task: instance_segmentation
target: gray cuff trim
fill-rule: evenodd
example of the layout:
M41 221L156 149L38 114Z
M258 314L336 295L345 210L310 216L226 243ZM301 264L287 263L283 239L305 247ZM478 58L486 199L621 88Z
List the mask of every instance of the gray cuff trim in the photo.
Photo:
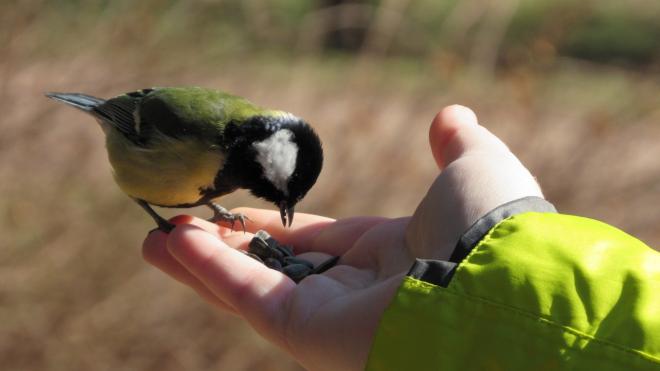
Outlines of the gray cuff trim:
M445 287L449 284L459 263L468 256L472 250L494 226L503 220L515 215L527 212L545 212L556 213L557 211L553 205L544 199L536 196L531 196L512 201L499 206L486 214L466 230L459 240L449 260L448 261L417 259L409 271L407 275L414 278L440 286Z

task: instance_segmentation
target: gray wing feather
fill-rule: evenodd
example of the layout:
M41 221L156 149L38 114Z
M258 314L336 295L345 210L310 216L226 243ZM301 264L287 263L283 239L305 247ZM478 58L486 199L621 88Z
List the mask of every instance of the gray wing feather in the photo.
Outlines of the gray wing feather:
M137 99L127 96L121 96L109 100L93 109L93 113L116 128L130 139L135 140L139 138L139 134L137 130L134 114L137 108Z
M92 115L115 128L136 144L140 144L144 141L139 132L139 126L136 120L136 112L143 97L150 93L154 89L144 89L129 93L107 100L80 93L45 93L50 98L68 104Z

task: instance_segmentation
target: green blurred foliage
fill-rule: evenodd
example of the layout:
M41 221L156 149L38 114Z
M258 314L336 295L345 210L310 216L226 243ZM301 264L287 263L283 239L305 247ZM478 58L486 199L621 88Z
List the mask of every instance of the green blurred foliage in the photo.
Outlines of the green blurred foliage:
M254 54L274 53L286 56L299 52L332 52L337 49L350 53L359 52L370 32L377 34L383 30L373 27L383 14L387 20L388 11L401 13L383 52L387 55L412 58L424 58L441 51L467 60L473 49L473 42L480 32L488 32L488 23L503 22L506 33L499 42L497 59L500 65L534 63L534 51L550 51L558 57L577 58L600 63L622 63L634 66L657 65L660 57L660 2L653 0L638 0L631 2L612 0L591 1L551 0L483 2L459 0L373 1L344 0L326 1L275 0L259 2L254 0L194 1L155 0L131 1L35 0L18 2L19 19L9 16L17 10L16 4L6 2L0 5L9 21L4 27L11 33L12 22L26 21L36 30L30 43L34 52L57 54L61 49L85 47L107 48L120 47L124 44L143 47L145 52L176 47L185 59L189 53L228 58L254 57ZM513 14L498 20L498 10L503 6L512 8ZM318 35L312 48L306 48L303 41L310 35ZM327 38L336 37L339 31L347 44L328 42ZM63 45L59 40L77 40ZM458 30L459 34L452 33L452 25Z
M646 14L637 9L630 10L623 1L616 6L599 8L580 24L567 36L562 48L562 53L584 59L599 62L607 62L626 63L634 65L641 65L657 62L660 57L660 20L657 12Z

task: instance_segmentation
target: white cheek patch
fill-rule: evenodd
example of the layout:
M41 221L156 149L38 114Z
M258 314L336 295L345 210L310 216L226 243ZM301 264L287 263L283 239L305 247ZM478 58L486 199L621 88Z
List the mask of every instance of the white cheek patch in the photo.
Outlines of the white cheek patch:
M288 182L295 169L298 150L298 146L292 141L293 133L287 129L283 129L277 131L264 141L254 143L253 146L257 153L256 159L261 165L264 171L263 176L267 179L279 190L288 196Z

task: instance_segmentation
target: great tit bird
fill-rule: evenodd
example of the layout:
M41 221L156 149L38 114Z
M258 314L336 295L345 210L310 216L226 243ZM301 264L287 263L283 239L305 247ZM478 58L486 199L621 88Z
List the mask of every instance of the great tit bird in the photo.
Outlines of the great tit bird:
M243 98L220 91L196 87L145 88L106 100L79 93L46 93L47 97L66 103L91 115L98 121L106 136L106 145L115 180L121 189L138 203L154 220L162 231L170 232L174 226L154 211L151 206L183 208L205 205L213 210L214 216L209 220L216 221L240 222L245 230L245 215L230 213L212 200L241 188L249 190L254 196L273 202L279 209L283 225L291 225L294 215L294 207L306 194L316 181L322 168L323 154L320 139L309 124L290 113L260 108Z

